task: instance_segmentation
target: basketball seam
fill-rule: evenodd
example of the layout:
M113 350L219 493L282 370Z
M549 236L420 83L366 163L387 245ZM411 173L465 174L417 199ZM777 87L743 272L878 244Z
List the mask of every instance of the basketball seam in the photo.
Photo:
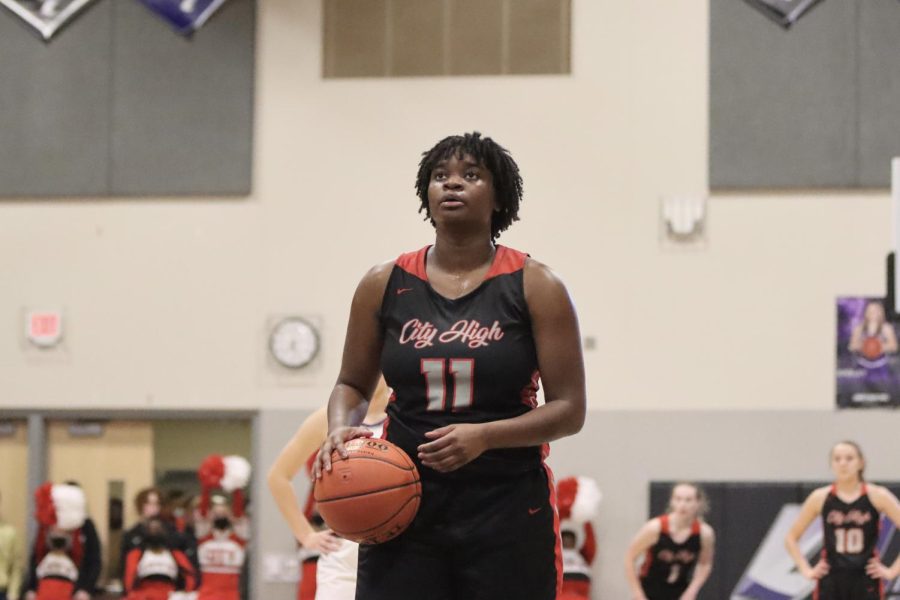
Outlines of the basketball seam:
M415 464L410 462L407 466L397 464L386 459L386 458L374 456L357 456L353 455L346 458L342 458L336 461L332 461L333 465L340 462L348 462L351 458L357 460L374 460L386 463L406 471L412 471L416 470Z
M412 485L419 485L421 480L417 479L416 480L398 485L361 492L360 492L345 496L330 498L323 500L316 499L317 504L326 504L330 502L368 495L374 493L378 493L400 489Z
M399 509L389 517L380 523L369 528L356 531L349 531L341 532L349 535L359 535L369 531L375 530L383 526L388 523L398 515L414 500L420 502L421 500L421 495L415 495L410 497L407 501L403 503Z

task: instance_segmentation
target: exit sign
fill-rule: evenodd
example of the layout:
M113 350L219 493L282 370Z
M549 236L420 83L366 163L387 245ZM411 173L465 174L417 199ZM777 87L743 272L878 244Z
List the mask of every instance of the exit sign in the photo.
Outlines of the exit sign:
M44 348L50 348L56 346L60 341L62 337L62 329L63 319L61 311L53 310L31 310L26 313L26 335L27 339L37 346Z

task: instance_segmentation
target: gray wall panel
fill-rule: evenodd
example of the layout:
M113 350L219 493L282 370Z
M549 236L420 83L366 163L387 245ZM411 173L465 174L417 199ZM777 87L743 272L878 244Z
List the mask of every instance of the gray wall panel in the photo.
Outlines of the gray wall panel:
M825 2L817 6L788 32L780 28L744 2L737 0L710 0L710 187L715 188L769 187L842 187L855 185L857 172L856 155L856 2Z
M859 185L866 187L890 187L890 157L900 156L900 4L894 0L872 0L859 3L860 9L860 67L859 81L860 99L860 138Z
M194 37L186 39L174 34L166 24L137 2L122 2L116 4L113 75L115 103L112 118L113 194L248 194L251 186L255 20L255 2L251 0L230 0Z
M101 0L89 8L49 43L44 43L17 18L5 11L0 11L0 155L0 196L11 197L106 194L109 176L109 150L110 64L109 51L111 26L112 0Z

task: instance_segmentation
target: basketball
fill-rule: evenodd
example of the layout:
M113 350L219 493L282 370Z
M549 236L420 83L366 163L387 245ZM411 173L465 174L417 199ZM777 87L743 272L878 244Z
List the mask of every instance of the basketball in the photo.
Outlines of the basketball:
M877 359L882 353L882 345L879 339L875 337L868 337L864 342L862 348L862 353L865 358L870 359Z
M385 440L373 438L358 438L345 443L349 457L343 459L336 451L332 455L332 472L323 471L322 476L315 484L314 495L320 514L329 528L342 537L364 544L378 544L396 537L406 529L416 515L421 497L421 486L418 471L409 456L396 446Z

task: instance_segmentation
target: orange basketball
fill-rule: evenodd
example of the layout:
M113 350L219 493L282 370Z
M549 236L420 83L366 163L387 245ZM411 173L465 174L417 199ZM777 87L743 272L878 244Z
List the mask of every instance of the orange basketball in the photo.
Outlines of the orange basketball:
M321 479L316 481L314 491L319 513L329 528L344 538L364 544L376 544L392 539L404 531L412 521L418 509L421 496L421 486L418 471L409 456L391 442L375 438L358 438L345 443L349 456L343 459L336 451L332 455L332 472L323 471Z
M862 352L863 356L869 359L877 359L882 353L882 345L879 339L875 337L869 337L865 339L862 348Z

